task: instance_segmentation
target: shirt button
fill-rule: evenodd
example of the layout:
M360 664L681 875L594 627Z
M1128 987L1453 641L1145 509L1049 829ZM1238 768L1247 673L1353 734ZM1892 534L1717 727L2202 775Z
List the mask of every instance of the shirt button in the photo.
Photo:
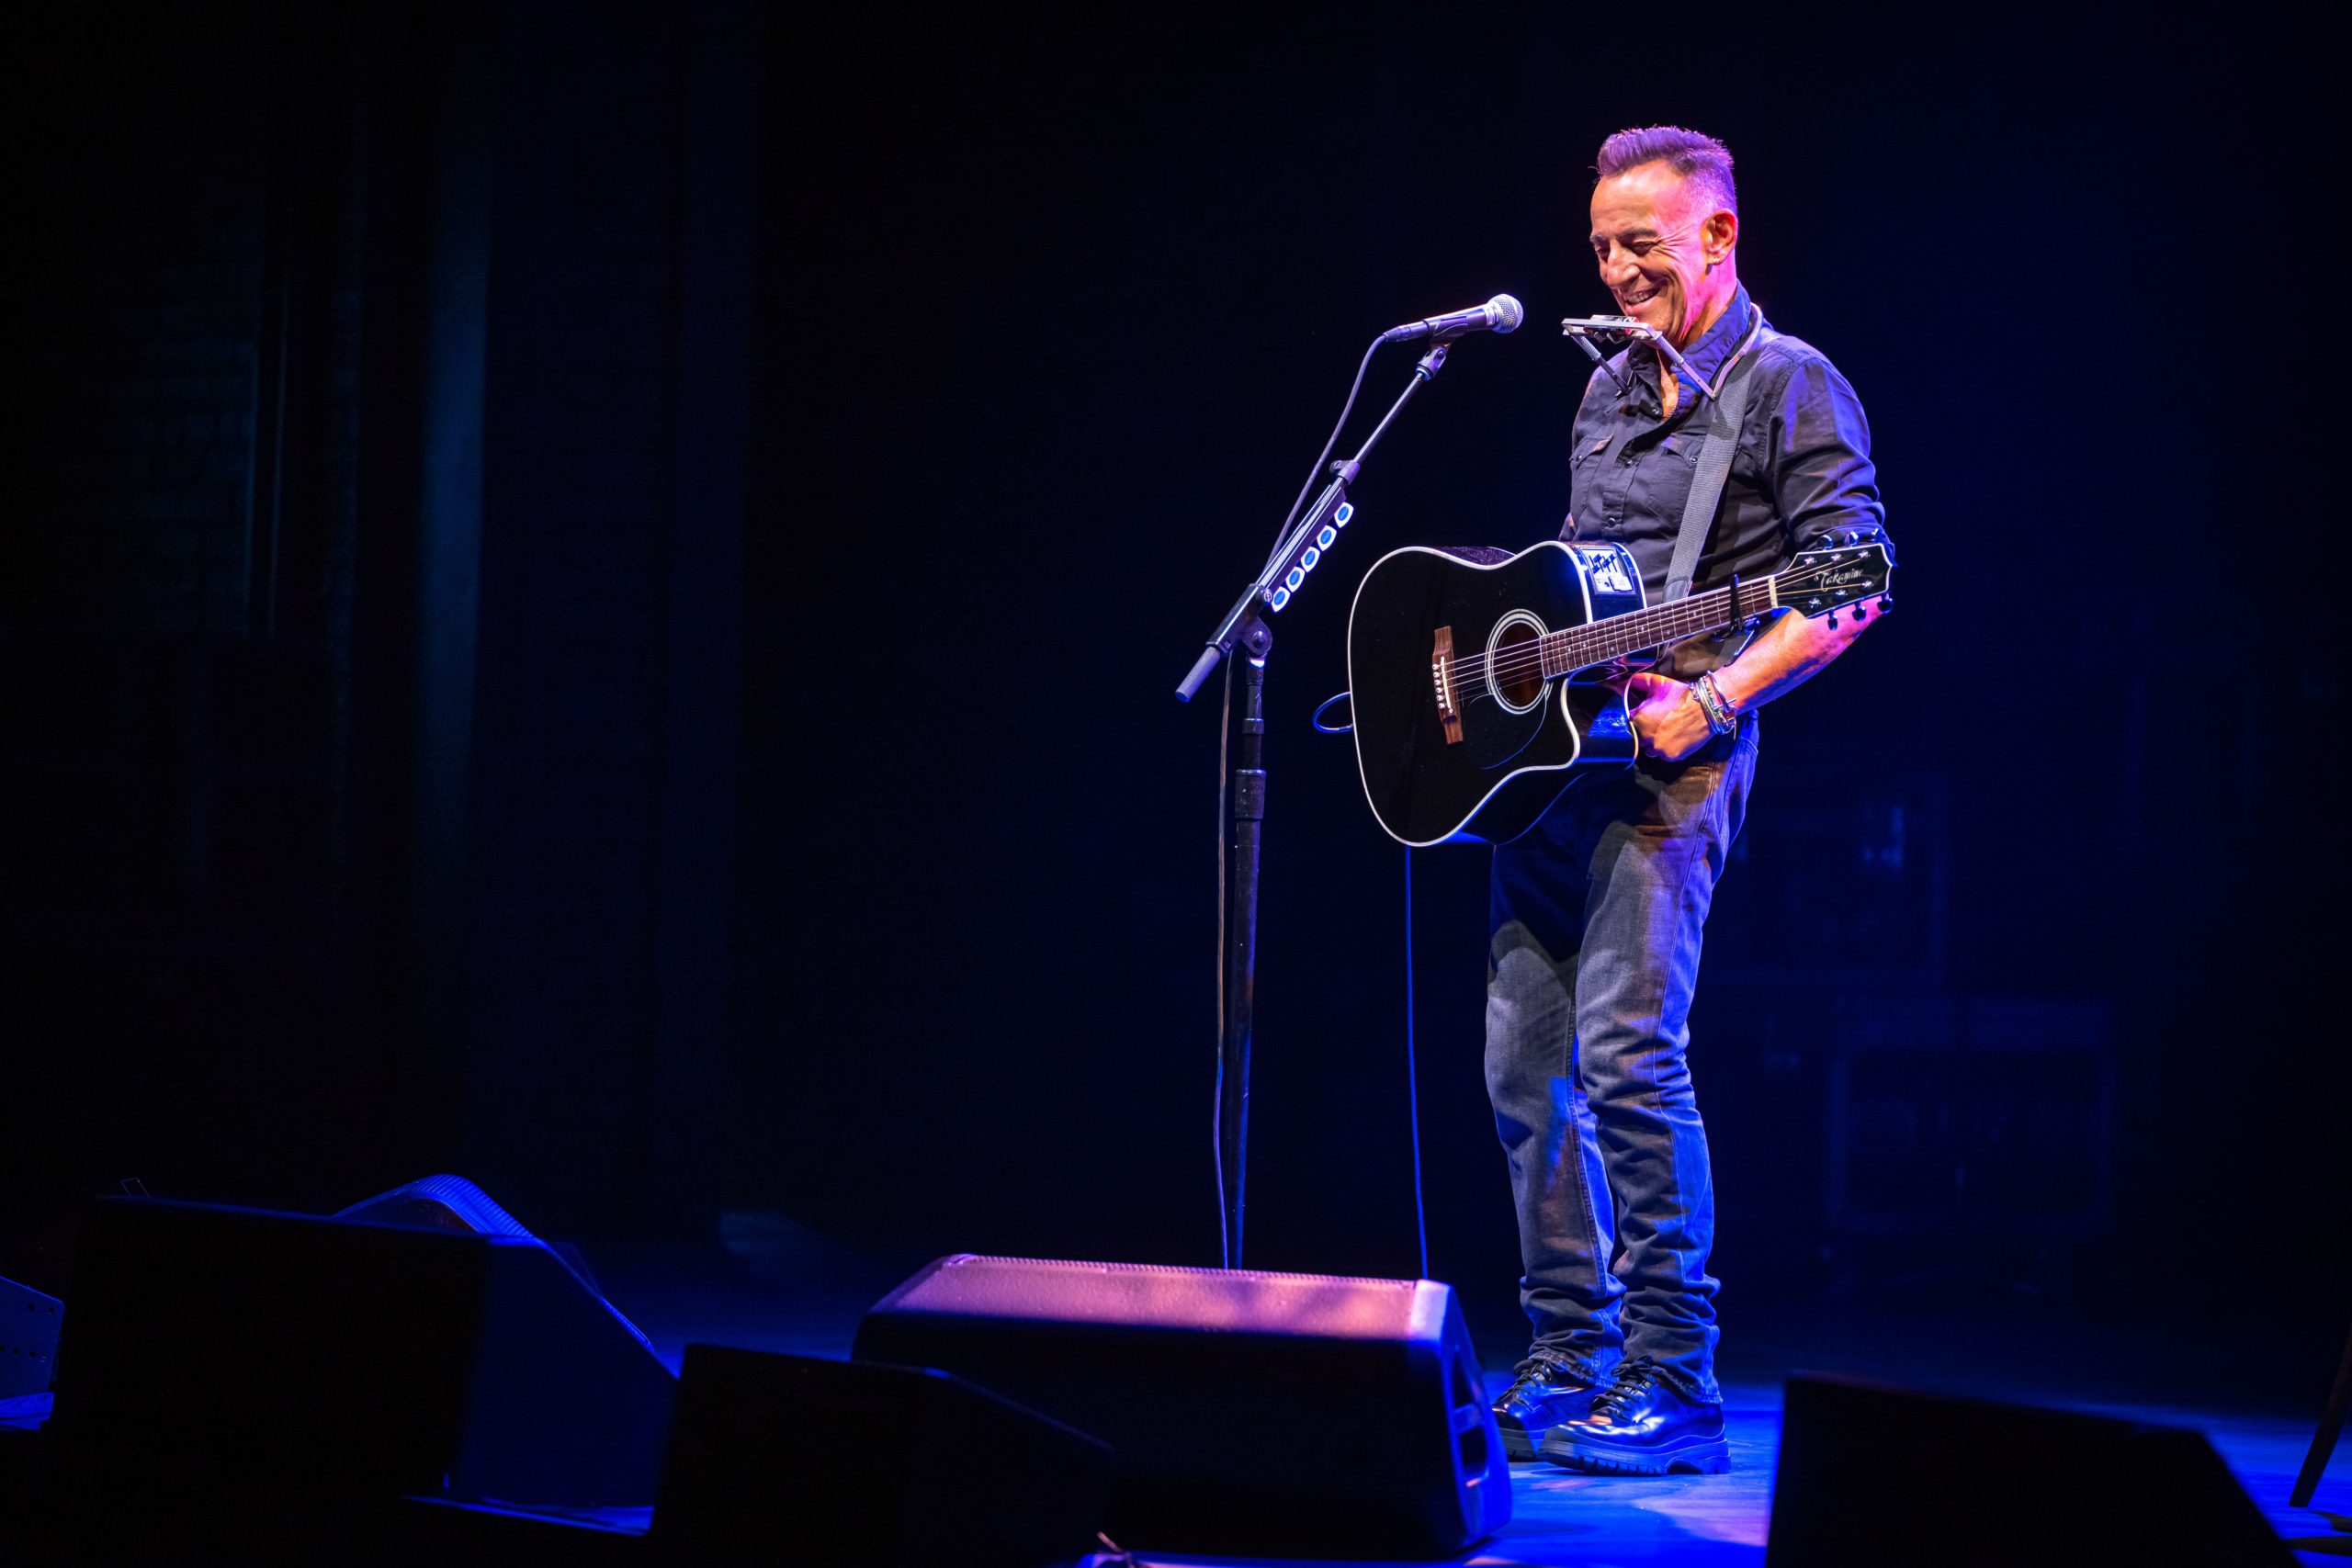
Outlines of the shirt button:
M1605 521L1612 525L1622 523L1622 513L1611 513L1606 515Z

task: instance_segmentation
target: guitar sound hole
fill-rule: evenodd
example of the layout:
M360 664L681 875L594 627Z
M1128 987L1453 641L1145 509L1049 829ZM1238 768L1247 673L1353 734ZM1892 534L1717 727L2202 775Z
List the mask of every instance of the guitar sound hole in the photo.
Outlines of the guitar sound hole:
M1502 629L1493 647L1490 681L1505 705L1515 711L1523 711L1539 701L1544 686L1539 652L1535 647L1540 633L1534 626L1517 621Z

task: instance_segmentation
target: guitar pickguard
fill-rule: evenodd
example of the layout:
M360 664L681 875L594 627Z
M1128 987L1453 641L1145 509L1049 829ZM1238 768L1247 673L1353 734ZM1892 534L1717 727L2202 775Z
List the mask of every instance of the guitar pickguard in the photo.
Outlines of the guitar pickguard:
M1528 714L1512 714L1500 708L1489 694L1482 691L1465 707L1464 728L1467 750L1475 765L1483 770L1492 770L1510 763L1539 739L1551 704L1540 701Z

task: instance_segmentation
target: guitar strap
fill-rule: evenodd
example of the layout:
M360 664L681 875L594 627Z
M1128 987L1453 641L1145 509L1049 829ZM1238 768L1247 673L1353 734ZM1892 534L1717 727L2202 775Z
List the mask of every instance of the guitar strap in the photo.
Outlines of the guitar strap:
M1704 542L1711 530L1736 451L1747 404L1755 345L1763 330L1760 309L1756 325L1736 355L1735 364L1710 400L1713 420L1699 457L1670 563L1663 597L1668 602L1689 594Z

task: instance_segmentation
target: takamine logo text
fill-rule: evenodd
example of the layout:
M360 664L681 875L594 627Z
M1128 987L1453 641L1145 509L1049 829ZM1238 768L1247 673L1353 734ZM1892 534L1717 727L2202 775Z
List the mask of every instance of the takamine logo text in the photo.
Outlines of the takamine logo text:
M1859 569L1848 569L1824 574L1822 585L1827 587L1836 587L1867 580L1868 572Z

